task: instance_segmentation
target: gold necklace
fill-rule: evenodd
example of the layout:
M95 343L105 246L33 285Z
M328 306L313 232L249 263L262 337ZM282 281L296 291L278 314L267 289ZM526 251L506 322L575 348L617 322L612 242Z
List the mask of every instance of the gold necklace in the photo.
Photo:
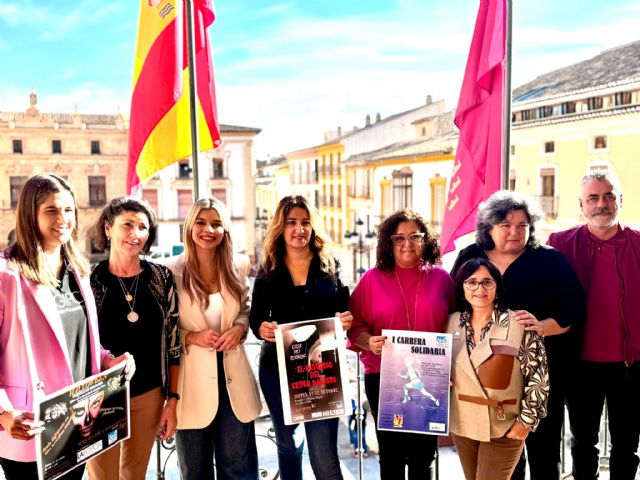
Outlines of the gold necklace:
M135 312L135 304L137 293L138 284L140 272L135 277L130 289L126 289L121 277L117 276L118 281L128 305L130 311L127 315L128 322L134 323L138 321L139 317L138 313ZM131 291L134 291L132 296Z
M407 319L407 323L409 331L414 331L417 321L417 306L419 294L419 290L421 281L422 270L419 266L419 276L417 288L416 293L416 297L414 305L414 324L412 328L410 321L409 309L406 297L396 270L394 268L394 273L404 301Z

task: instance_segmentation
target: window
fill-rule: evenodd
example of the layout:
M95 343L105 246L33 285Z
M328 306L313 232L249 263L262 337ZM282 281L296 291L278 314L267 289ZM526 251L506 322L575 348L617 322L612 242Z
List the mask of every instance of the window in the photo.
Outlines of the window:
M541 195L544 197L553 197L555 194L555 169L551 168L543 168L540 170L541 184Z
M603 98L601 97L592 97L587 99L587 102L588 110L595 110L603 108Z
M158 189L142 189L142 197L149 205L157 215L159 206L158 199Z
M91 154L94 155L98 155L101 153L100 148L100 141L96 140L92 140L91 143Z
M11 207L17 207L21 191L28 178L27 176L10 176L10 193Z
M105 176L88 176L89 194L89 205L93 207L103 207L106 203L106 181Z
M576 102L563 102L561 106L561 113L564 114L571 114L576 112Z
M537 115L538 118L542 118L552 116L553 112L553 108L550 106L544 106L538 108Z
M608 144L607 140L607 136L601 135L603 136L598 136L594 137L593 146L593 148L597 150L600 149L606 149Z
M177 189L178 211L178 219L185 219L190 208L193 202L192 190L188 189Z
M544 143L544 153L547 154L555 153L555 142L553 141L549 141Z
M632 92L619 92L617 93L616 93L614 98L616 106L632 104Z
M411 169L408 167L404 167L403 169L394 171L392 174L393 190L393 209L396 210L412 208L412 178L413 174Z
M431 224L435 227L441 227L445 212L447 192L446 189L446 179L437 174L430 179L431 193Z
M212 161L212 178L216 179L217 178L226 178L224 166L224 159L222 158L213 158Z
M22 140L16 139L18 140L13 140L13 153L16 154L21 154L23 153L23 149Z
M510 169L509 174L509 190L511 191L515 191L516 189L516 172L514 169Z
M191 178L192 169L189 165L189 160L187 159L183 159L185 160L180 160L178 163L178 178L181 179L187 179Z
M227 193L226 189L222 188L215 188L211 190L211 193L213 197L219 200L226 205L227 203Z
M55 154L61 154L62 152L61 144L61 140L52 140L52 153Z

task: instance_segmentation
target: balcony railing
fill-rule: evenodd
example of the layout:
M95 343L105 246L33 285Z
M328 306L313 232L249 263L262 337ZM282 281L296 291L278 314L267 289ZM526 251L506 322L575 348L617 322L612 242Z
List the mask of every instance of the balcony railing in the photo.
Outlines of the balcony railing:
M538 200L538 201L542 210L546 217L553 218L557 218L558 213L558 209L559 197L555 196L550 196L538 195L534 197Z

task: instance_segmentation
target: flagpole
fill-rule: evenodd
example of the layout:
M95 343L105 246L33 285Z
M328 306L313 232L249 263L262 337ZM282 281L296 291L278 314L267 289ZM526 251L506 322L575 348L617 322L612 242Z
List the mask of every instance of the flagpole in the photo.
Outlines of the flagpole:
M198 157L199 153L198 132L197 105L196 70L195 53L195 31L193 21L194 13L193 0L185 0L185 4L187 24L188 67L189 83L189 104L191 132L192 158L192 164L194 184L194 200L196 201L200 198L199 165Z
M505 96L504 107L503 144L501 189L509 189L510 170L509 167L510 160L511 112L512 110L511 105L512 101L511 82L512 44L512 10L513 0L506 0L507 17L506 28L505 63L504 96Z

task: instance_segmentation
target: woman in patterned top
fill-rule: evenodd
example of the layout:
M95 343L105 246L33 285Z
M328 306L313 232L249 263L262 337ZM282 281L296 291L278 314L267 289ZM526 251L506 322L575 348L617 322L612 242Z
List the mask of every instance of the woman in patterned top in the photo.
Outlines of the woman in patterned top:
M178 325L178 301L173 275L167 267L142 259L156 239L157 225L155 213L146 202L130 197L116 197L105 206L95 226L95 246L109 250L108 258L94 266L91 275L91 283L97 307L100 336L104 346L116 354L127 351L135 356L138 372L130 383L130 438L90 461L87 467L90 480L144 480L152 448L156 437L166 440L174 434L177 424L176 411L178 399L177 384L181 352L181 346Z
M465 248L459 253L451 273L452 278L456 278L456 273L467 260L475 258L488 259L501 273L506 293L501 299L504 306L514 310L516 320L525 326L534 327L535 331L544 337L548 363L550 391L546 415L535 432L531 432L525 441L531 480L559 480L561 433L564 416L564 407L567 390L579 352L582 326L586 315L585 295L576 274L564 255L552 248L540 245L536 235L536 224L542 215L535 203L523 194L507 191L498 191L479 207L476 223L476 243ZM524 480L526 464L524 452L512 476L512 480Z
M450 316L447 331L453 334L451 416L451 432L467 480L509 480L515 467L530 431L535 431L541 418L545 417L549 389L546 354L543 339L535 330L535 326L523 326L516 320L514 312L502 307L503 292L501 275L496 267L486 259L477 258L468 261L458 269L455 281L458 311Z

